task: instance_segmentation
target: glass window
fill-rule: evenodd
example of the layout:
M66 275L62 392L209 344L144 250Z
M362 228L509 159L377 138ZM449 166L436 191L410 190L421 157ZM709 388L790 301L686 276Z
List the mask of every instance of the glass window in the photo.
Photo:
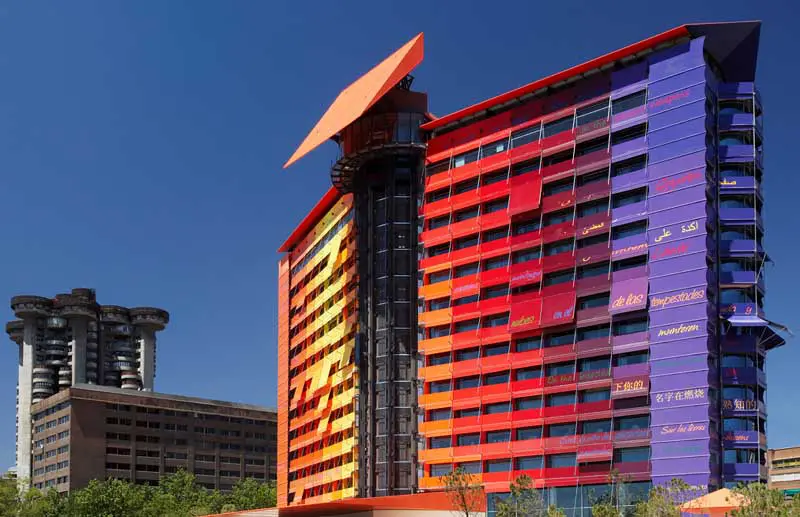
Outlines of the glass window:
M431 230L446 226L450 223L450 214L445 215L429 219L428 222L428 229Z
M502 170L496 171L486 174L481 177L481 185L485 186L500 182L507 180L509 169L504 169Z
M576 147L576 157L585 156L598 151L607 151L609 142L608 136L603 136L603 137L591 140L591 141L579 143Z
M582 423L582 434L591 434L605 432L610 432L612 427L612 422L609 418L605 420L586 421Z
M564 332L549 334L545 337L545 347L552 347L565 345L574 343L574 331L570 330Z
M481 467L481 462L477 461L473 462L465 462L459 464L459 468L464 472L470 474L479 474L482 472Z
M561 119L551 122L544 124L543 134L543 138L553 136L562 132L571 130L573 126L573 116L568 116Z
M543 456L529 456L527 457L521 457L516 459L517 465L516 470L537 470L543 468Z
M517 264L525 262L534 260L538 260L541 256L541 248L536 247L513 252L512 255L512 263Z
M649 429L650 423L649 415L639 415L633 416L618 417L614 419L615 430L619 431L639 429Z
M473 218L477 217L479 214L479 207L475 206L455 213L454 218L454 222L461 222Z
M477 330L479 327L479 320L476 318L474 319L458 322L455 325L455 332L457 333Z
M499 372L485 375L483 385L492 385L503 384L508 383L509 379L509 372Z
M542 372L540 367L530 367L526 368L515 370L516 374L516 380L519 381L535 379L541 378Z
M442 271L437 272L429 274L429 284L432 284L451 279L450 278L450 269Z
M472 433L470 434L463 434L457 436L457 446L471 446L480 444L480 433Z
M579 298L577 303L578 307L578 310L582 310L600 307L607 307L609 303L610 299L610 293L600 293L602 294L593 295L585 297Z
M450 327L451 326L447 325L440 326L434 327L429 328L429 334L430 338L435 338L442 337L450 335Z
M613 325L613 332L614 336L618 336L632 334L647 331L647 317L643 318L619 322L615 322Z
M453 161L452 168L458 167L477 161L479 155L479 151L480 150L476 149L453 157Z
M565 271L557 272L545 274L543 280L543 285L546 287L574 281L574 270L569 270Z
M428 417L429 415L428 421L435 421L446 420L451 418L451 410L448 408L444 409L438 409L429 411Z
M604 401L610 400L610 390L606 389L604 390L589 390L581 392L581 403L588 403Z
M540 124L537 124L515 131L511 135L511 147L516 148L526 144L538 141L540 136Z
M512 235L517 236L536 231L540 228L540 223L538 217L535 219L518 222L512 224Z
M506 413L511 411L510 404L509 402L502 402L500 403L488 404L484 406L484 414L493 414Z
M635 93L612 101L612 113L615 115L643 105L646 103L647 92L643 90Z
M617 272L618 271L640 267L646 265L647 261L647 255L640 255L642 256L634 257L630 258L619 261L613 262L613 271Z
M450 307L450 298L440 298L442 299L432 300L429 303L429 310L433 311L442 309Z
M642 170L646 167L647 159L647 155L642 155L612 164L611 172L611 176L614 177L620 176Z
M501 256L485 260L483 263L483 267L484 271L486 271L505 267L508 263L508 255L503 255Z
M456 351L456 360L459 361L469 360L476 359L480 356L479 353L479 348L472 348Z
M585 217L599 213L607 213L609 206L609 198L604 198L602 199L578 205L578 217L580 218Z
M461 378L456 380L456 388L459 389L477 388L480 384L480 376L473 376Z
M548 226L574 221L574 214L572 208L567 209L555 212L545 215L543 219L542 226L546 227Z
M518 164L512 165L511 170L511 176L518 176L522 175L539 170L540 166L540 161L538 157L534 160L523 162Z
M507 354L509 350L509 343L505 343L501 344L488 346L483 349L484 356L488 357Z
M484 204L482 214L489 214L494 212L501 211L506 209L508 205L508 198L502 198Z
M544 197L554 195L559 193L571 191L573 188L573 178L567 178L567 179L549 183L543 185L542 190L542 196Z
M491 460L486 462L485 472L488 473L502 472L506 472L511 471L511 459L506 459L504 460Z
M508 228L506 227L496 229L487 231L482 234L482 242L490 242L506 238L508 235Z
M647 363L649 359L649 351L640 351L625 354L615 355L614 360L614 365L618 367L623 366L628 366L630 365Z
M447 448L451 447L452 442L451 437L435 437L430 439L429 447L432 449Z
M599 120L604 120L608 118L609 106L609 100L604 100L578 109L576 113L576 126L580 126Z
M522 339L518 339L515 343L515 352L524 352L541 349L541 336L535 336Z
M565 424L555 424L547 426L548 431L548 437L558 437L571 436L576 434L576 424L572 423Z
M609 171L606 169L605 169L581 175L577 179L577 184L579 187L595 183L603 182L608 184L609 175Z
M457 267L454 272L454 277L459 278L466 276L472 275L477 273L479 269L479 265L476 261L475 263L465 265Z
M591 358L581 359L579 362L579 371L584 372L598 370L609 370L611 366L611 357L598 357L596 358ZM606 337L608 334L608 325L603 330Z
M546 375L549 376L571 374L575 373L575 362L564 362L560 363L551 364L546 366Z
M559 394L552 394L547 396L546 405L547 407L551 407L569 405L574 405L576 402L576 398L575 393L561 393Z
M427 165L426 168L426 175L429 177L448 170L450 165L450 160L446 159L436 163Z
M427 194L427 202L431 203L445 199L447 199L450 195L450 187L445 187L447 188L440 189Z
M578 240L577 243L577 248L581 249L600 244L605 244L608 248L609 240L609 233L603 233L590 237Z
M616 240L643 234L646 232L648 224L647 219L642 221L639 221L622 225L612 228L612 239Z
M455 240L454 247L457 250L463 249L475 246L478 244L478 235L475 235L466 237Z
M480 415L480 408L470 408L468 409L464 409L456 411L456 418L461 418L476 417Z
M455 184L453 191L453 195L457 195L474 190L478 188L479 181L478 177Z
M578 268L578 278L581 279L593 277L598 276L608 275L610 271L610 266L608 262L602 262L600 263L584 266Z
M544 245L543 250L545 256L551 256L572 251L574 246L574 241L570 239L560 241Z
M471 295L466 297L459 298L453 301L453 305L456 306L460 306L476 302L478 301L479 297L476 293L475 295Z
M452 469L452 464L447 464L439 465L435 464L430 466L430 475L433 477L438 477L447 475L451 473Z
M638 189L614 195L612 198L612 204L613 208L619 208L633 204L645 201L647 197L647 187Z
M443 244L434 246L427 249L427 253L428 257L434 257L442 255L449 253L450 249L450 243L445 243Z
M506 430L500 431L491 431L486 433L486 443L496 443L507 442L511 441L510 431Z
M538 439L542 438L542 427L528 427L526 428L520 428L516 430L516 440L525 440Z
M542 397L527 397L525 398L515 399L514 404L515 410L521 410L538 409L542 408Z
M508 324L509 313L503 314L484 317L482 320L482 328L493 328L503 326Z
M481 158L486 158L505 151L508 150L508 145L509 141L507 137L502 139L486 144L481 145L480 152Z
M644 137L647 129L647 124L645 123L636 126L620 130L613 133L611 137L612 145L617 145L634 140L635 139Z
M439 393L444 392L451 391L451 380L444 380L442 381L434 381L429 384L430 389L430 393Z
M576 464L576 454L572 453L568 453L564 454L556 454L547 456L547 464L548 468L553 468L574 467Z
M490 288L484 289L482 299L489 299L506 296L508 293L508 285L501 285L499 286L495 286Z
M614 449L614 463L623 462L642 462L649 461L650 457L650 447L633 447L635 448Z
M719 146L736 145L752 145L753 141L752 132L728 132L720 134L719 141Z
M435 366L439 365L448 364L451 362L451 354L448 352L445 353L435 354L427 356L427 361L429 366Z

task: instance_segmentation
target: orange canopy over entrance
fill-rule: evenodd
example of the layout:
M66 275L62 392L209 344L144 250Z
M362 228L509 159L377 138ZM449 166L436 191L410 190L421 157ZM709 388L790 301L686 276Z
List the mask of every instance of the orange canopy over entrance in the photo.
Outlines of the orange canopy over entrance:
M711 516L723 516L747 504L746 500L742 495L733 493L727 487L684 503L680 506L680 510L685 513Z

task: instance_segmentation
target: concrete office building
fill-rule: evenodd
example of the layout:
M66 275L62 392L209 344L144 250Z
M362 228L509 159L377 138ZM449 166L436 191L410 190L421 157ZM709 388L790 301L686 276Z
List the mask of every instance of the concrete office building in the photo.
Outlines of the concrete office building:
M98 305L94 289L79 288L52 298L29 295L14 296L11 300L11 307L18 319L7 324L6 331L19 348L19 368L17 390L17 471L20 479L30 479L31 405L41 401L76 384L88 383L131 390L152 391L155 377L156 332L163 330L169 319L167 311L151 307L129 308L113 305Z
M792 497L800 493L800 447L788 447L786 448L772 449L768 450L767 456L768 482L770 488L782 490L786 496Z
M53 488L61 492L82 488L92 479L118 478L139 484L157 484L160 477L182 469L194 474L200 484L210 489L229 490L239 479L250 478L265 482L276 478L276 411L272 409L251 405L86 384L77 384L33 405L31 410L33 426L32 439L31 486L41 489Z

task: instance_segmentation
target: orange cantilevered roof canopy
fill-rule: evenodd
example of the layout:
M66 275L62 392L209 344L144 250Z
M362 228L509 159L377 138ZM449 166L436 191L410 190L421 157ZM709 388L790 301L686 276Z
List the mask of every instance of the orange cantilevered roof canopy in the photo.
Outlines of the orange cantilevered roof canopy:
M315 126L285 164L286 168L338 133L357 119L414 69L423 59L424 35L420 33L395 52L341 92Z

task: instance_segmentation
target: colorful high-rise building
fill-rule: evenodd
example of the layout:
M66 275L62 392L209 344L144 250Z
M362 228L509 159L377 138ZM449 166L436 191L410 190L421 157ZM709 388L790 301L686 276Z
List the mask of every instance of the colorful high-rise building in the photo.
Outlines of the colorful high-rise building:
M676 477L703 491L744 481L766 481L765 352L784 343L764 313L762 104L754 84L760 27L758 22L684 25L440 118L426 115L422 100L410 111L393 98L411 98L406 77L418 60L405 58L417 38L344 91L289 163L330 137L339 143L341 154L332 171L334 187L283 247L280 282L279 407L286 408L279 422L279 504L442 488L443 475L459 467L475 475L489 495L489 511L517 476L528 474L547 501L578 515L609 491L612 472L626 481L631 498ZM406 348L397 341L389 354L381 357L381 324L410 330ZM340 430L328 415L352 402L346 445L330 448ZM420 387L404 399L380 398L382 385L401 380ZM407 407L416 416L408 427L384 425ZM417 478L408 483L396 470L402 450ZM317 487L347 476L349 491ZM414 114L409 125L385 116L386 111ZM343 285L352 285L355 296L335 295ZM426 143L424 172L419 168L421 141ZM375 458L397 462L388 470ZM331 345L341 334L349 345ZM349 374L355 380L337 388Z

